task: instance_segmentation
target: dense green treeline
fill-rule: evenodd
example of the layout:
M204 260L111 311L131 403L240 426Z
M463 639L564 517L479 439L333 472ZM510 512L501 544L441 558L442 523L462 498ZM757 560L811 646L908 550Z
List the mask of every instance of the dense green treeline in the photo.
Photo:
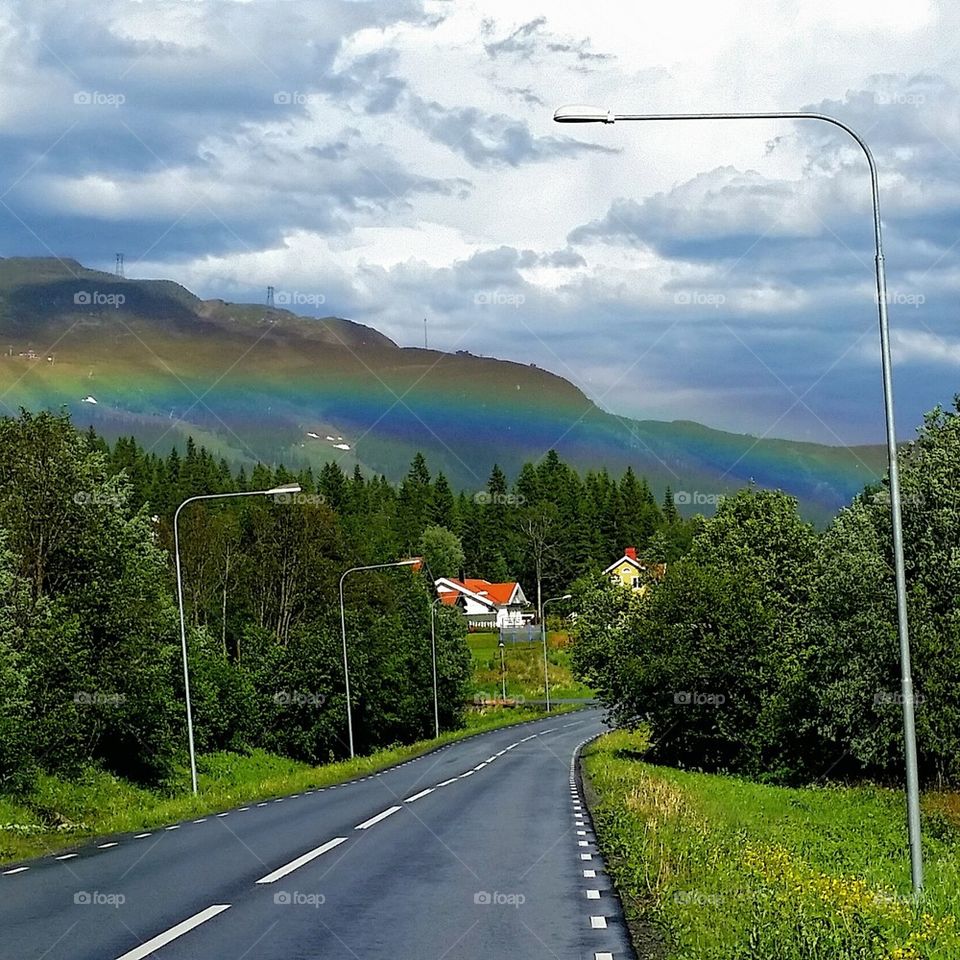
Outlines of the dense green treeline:
M650 723L655 758L696 769L733 771L779 782L866 777L901 780L903 773L902 705L888 492L879 485L863 491L821 534L800 518L795 500L779 492L745 490L721 503L714 517L704 521L687 552L644 599L595 581L580 590L574 665L623 721ZM926 783L960 783L960 491L960 415L937 408L901 457L904 536L920 771Z
M141 782L181 781L185 742L182 675L173 558L173 513L187 497L238 491L260 491L297 480L302 493L195 502L183 508L179 528L197 746L202 751L261 748L313 763L344 756L346 723L338 597L339 577L347 567L422 554L429 563L423 574L404 569L354 574L345 584L356 746L360 751L428 736L432 730L432 676L430 658L430 574L520 579L528 593L565 589L575 578L603 569L630 543L654 560L680 556L697 524L679 520L669 496L661 508L644 481L629 472L618 481L601 472L581 477L551 453L540 464L526 466L512 485L496 466L483 491L457 492L418 455L401 485L329 465L293 475L281 466L234 470L191 442L161 457L126 437L111 445L91 431L78 434L66 415L24 414L0 420L0 790L25 790L38 770L73 776L90 762ZM462 617L444 608L436 616L441 727L459 726L469 685L470 660Z

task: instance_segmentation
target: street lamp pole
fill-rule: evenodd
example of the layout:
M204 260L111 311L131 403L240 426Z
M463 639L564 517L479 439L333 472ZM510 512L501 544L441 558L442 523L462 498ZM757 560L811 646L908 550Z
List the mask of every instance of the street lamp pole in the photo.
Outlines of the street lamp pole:
M875 266L889 481L900 663L906 776L907 816L913 892L918 895L923 889L923 872L913 686L909 638L898 457L896 442L885 270L883 251L877 167L873 155L863 138L847 124L830 115L810 112L732 112L710 113L618 114L599 107L574 105L558 108L554 120L561 123L612 123L620 121L749 120L783 119L816 120L834 125L849 134L861 148L869 168L873 215L875 250Z
M502 701L505 703L506 699L506 684L505 661L505 644L502 638L499 643L501 666Z
M185 699L192 792L196 795L198 791L198 784L188 662L181 561L179 547L178 521L180 513L186 505L197 501L252 496L262 496L296 494L302 490L298 483L259 491L245 491L193 496L183 501L175 511L173 524L178 601L185 694Z
M412 558L398 561L352 567L343 572L339 582L339 597L342 634L342 651L346 700L349 749L351 759L355 756L352 720L351 695L350 689L344 599L344 580L350 573L397 567L416 565L423 561L419 558Z
M543 601L541 608L541 628L543 652L544 673L546 708L546 712L551 712L550 693L548 675L547 640L546 631L546 615L545 611L548 604L557 601L565 601L573 598L570 593L557 597L549 598Z
M435 625L436 607L437 603L441 602L442 598L438 597L431 602L431 641L432 663L433 690L434 706L435 735L438 739L440 735L439 719L438 698L437 667Z

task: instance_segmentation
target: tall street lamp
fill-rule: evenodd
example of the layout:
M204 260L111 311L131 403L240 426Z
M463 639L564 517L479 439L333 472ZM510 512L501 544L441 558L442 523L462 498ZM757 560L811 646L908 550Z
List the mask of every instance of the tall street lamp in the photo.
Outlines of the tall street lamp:
M440 735L438 701L437 663L436 648L436 641L435 620L437 605L443 598L438 597L432 601L430 606L431 612L431 642L433 689L435 731L435 735L438 739Z
M547 713L551 711L550 693L548 675L547 639L546 628L546 615L545 611L548 604L557 601L564 601L572 599L572 595L570 593L557 597L549 598L543 601L541 611L541 628L543 651L544 673L546 708Z
M344 599L344 580L350 573L397 567L418 565L423 562L421 558L411 558L398 561L377 564L356 566L348 569L342 574L339 583L339 596L342 633L342 647L346 701L349 748L351 758L355 757L352 717L347 645Z
M300 493L301 489L299 483L275 487L267 490L234 492L193 496L183 501L175 512L173 521L178 600L185 692L185 699L192 787L193 794L197 794L198 786L189 674L182 577L178 528L179 515L185 506L196 501L252 496L268 496Z
M910 653L902 528L900 487L895 429L885 270L883 252L877 168L873 155L863 138L849 126L833 116L809 112L751 112L636 114L616 114L600 107L574 105L560 107L553 116L557 123L613 123L619 121L650 121L783 119L816 120L834 125L849 134L862 150L869 168L874 227L876 280L890 496L890 507L894 557L898 636L899 640L906 776L907 816L913 890L916 895L922 891L923 877L913 686Z

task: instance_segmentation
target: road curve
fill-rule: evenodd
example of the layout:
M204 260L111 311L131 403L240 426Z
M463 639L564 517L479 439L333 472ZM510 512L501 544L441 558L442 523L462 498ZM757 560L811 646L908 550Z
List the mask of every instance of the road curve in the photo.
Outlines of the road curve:
M579 745L605 729L598 709L544 719L481 734L377 774L350 783L245 806L145 832L101 839L75 852L4 867L0 872L0 956L4 960L289 960L332 957L365 960L459 960L463 958L559 958L563 960L617 960L633 957L618 901L605 874L574 771L573 758Z

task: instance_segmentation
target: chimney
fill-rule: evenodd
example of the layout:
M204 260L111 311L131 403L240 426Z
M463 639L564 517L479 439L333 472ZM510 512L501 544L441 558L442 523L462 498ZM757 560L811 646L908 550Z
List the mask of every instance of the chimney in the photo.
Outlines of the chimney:
M632 546L625 547L625 556L633 560L637 560L637 553L636 548Z

